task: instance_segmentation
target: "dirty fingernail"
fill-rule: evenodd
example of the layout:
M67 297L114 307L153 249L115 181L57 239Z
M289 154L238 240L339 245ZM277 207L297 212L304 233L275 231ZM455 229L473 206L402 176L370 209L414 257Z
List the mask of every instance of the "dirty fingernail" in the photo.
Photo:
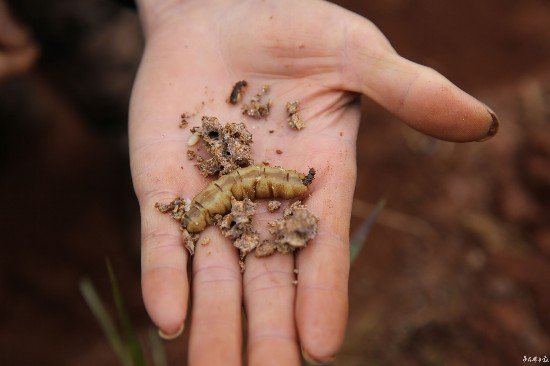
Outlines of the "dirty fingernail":
M184 328L184 324L182 323L180 327L176 332L172 334L168 334L164 332L160 329L158 331L159 336L163 339L166 340L172 340L180 336L183 332Z
M302 350L302 355L304 359L308 365L331 365L334 361L335 357L334 356L329 358L328 360L322 361L316 360L312 357L303 349Z
M497 134L499 127L498 117L496 115L492 110L488 109L487 110L490 115L491 115L492 121L491 125L485 137L484 137L480 139L476 141L478 142L482 142L488 140Z

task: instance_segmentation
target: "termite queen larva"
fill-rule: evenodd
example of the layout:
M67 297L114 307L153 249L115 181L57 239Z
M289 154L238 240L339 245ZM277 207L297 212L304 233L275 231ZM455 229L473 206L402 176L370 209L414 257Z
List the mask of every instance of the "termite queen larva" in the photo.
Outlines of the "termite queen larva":
M190 233L197 233L202 231L209 225L216 214L223 215L231 211L231 197L240 200L247 198L251 199L258 198L277 198L288 199L298 197L306 193L315 173L311 168L307 176L294 170L289 170L277 167L261 166L254 165L236 170L212 182L194 197L191 203L189 211L185 214L182 220L182 227Z

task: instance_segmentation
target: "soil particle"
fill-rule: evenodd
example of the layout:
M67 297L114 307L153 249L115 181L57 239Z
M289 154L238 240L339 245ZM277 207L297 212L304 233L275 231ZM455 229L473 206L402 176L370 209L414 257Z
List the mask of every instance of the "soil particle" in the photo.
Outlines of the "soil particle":
M167 204L158 203L160 202L155 203L155 207L162 213L169 213L171 217L178 221L182 221L184 214L190 209L191 200L187 198L182 198L178 197L171 202Z
M289 207L284 210L283 217L270 223L271 228L269 230L274 237L274 241L263 241L261 245L256 248L255 254L258 258L270 255L276 251L283 254L293 253L298 248L306 247L307 242L315 237L317 232L317 224L319 219L312 214L300 201L296 201Z
M266 257L271 255L274 254L277 249L277 245L273 242L268 240L264 240L256 249L254 253L256 257Z
M275 243L279 246L289 246L292 250L305 246L307 242L315 237L317 232L317 224L319 219L310 212L300 201L295 201L290 207L285 209L283 214L283 218L274 221L271 225L270 232L275 238Z
M238 103L241 99L245 91L248 84L245 80L241 80L241 81L236 82L227 101L229 103L234 105Z
M247 254L258 246L259 242L259 234L254 229L252 223L252 219L256 211L256 204L246 197L243 201L239 201L232 197L231 201L232 207L231 212L221 218L218 216L217 224L223 235L227 238L234 240L234 246L239 249L241 259L243 259Z
M243 114L256 119L264 118L269 115L272 104L271 100L268 100L267 103L263 103L263 97L269 92L270 88L268 85L264 85L261 91L257 93L254 97L252 97L249 103L242 106L242 112Z
M181 119L179 125L180 128L185 128L188 124L188 118L192 116L191 115L187 113L182 113L180 117Z
M202 246L207 246L210 242L210 237L206 236L201 237L198 241L198 244Z
M194 255L195 248L196 244L199 239L199 234L190 234L187 230L183 229L182 230L182 236L184 241L184 245L190 254L190 255Z
M269 212L273 212L277 211L280 207L281 206L281 202L280 201L272 200L273 201L269 201L267 207Z
M188 149L187 152L187 158L190 160L195 160L197 157L197 153L194 151L190 149Z
M269 130L269 133L272 134L276 131L273 130Z
M286 107L289 116L288 123L290 127L294 129L299 130L303 129L305 127L305 123L301 117L298 113L299 109L299 104L298 100L293 102L287 102Z
M282 154L283 153L282 150L278 149L276 151L277 154Z
M314 175L315 177L316 172L314 168L310 168L307 176L302 181L304 185L309 186L312 182L314 179Z
M208 176L218 174L222 176L242 167L246 167L254 163L251 154L252 135L243 123L229 123L224 126L221 125L216 117L203 116L201 127L194 127L190 130L196 135L203 140L207 150L213 156L208 159L197 156L197 165L199 169L204 176Z

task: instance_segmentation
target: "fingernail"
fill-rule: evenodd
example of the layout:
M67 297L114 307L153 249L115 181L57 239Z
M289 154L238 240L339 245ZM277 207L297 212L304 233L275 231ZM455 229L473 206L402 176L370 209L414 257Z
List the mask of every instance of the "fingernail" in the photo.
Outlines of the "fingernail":
M302 355L307 364L312 365L329 365L333 363L335 358L334 356L329 358L328 360L322 361L316 360L312 357L303 349L302 350Z
M491 125L485 137L484 137L480 139L476 141L478 142L482 142L488 140L497 134L499 127L498 117L496 115L492 110L488 109L487 110L490 115L491 115L492 121Z
M183 332L184 328L184 324L182 323L180 327L175 333L171 334L167 334L160 329L158 330L158 334L162 339L167 340L172 340L180 336Z

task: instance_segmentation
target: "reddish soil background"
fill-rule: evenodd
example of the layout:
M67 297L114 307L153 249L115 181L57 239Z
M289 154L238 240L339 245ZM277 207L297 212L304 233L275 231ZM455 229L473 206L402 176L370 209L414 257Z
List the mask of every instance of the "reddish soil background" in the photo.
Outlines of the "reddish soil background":
M365 100L358 155L359 172L352 225L355 229L381 196L389 200L351 271L349 328L337 365L520 365L524 356L550 356L550 26L550 4L544 0L416 0L374 0L366 2L348 0L338 3L373 20L402 55L441 71L462 88L485 101L500 115L501 129L496 138L486 143L456 144L437 141L410 130L373 103ZM143 45L136 14L106 0L76 2L67 0L33 1L11 1L12 9L33 31L42 51L39 63L31 73L0 83L0 134L2 253L0 260L0 365L118 365L78 290L79 279L90 277L104 298L110 299L104 260L109 256L119 277L132 318L144 339L150 324L141 301L139 278L139 212L132 189L128 164L126 126L128 97ZM185 337L166 345L171 364L185 364Z

